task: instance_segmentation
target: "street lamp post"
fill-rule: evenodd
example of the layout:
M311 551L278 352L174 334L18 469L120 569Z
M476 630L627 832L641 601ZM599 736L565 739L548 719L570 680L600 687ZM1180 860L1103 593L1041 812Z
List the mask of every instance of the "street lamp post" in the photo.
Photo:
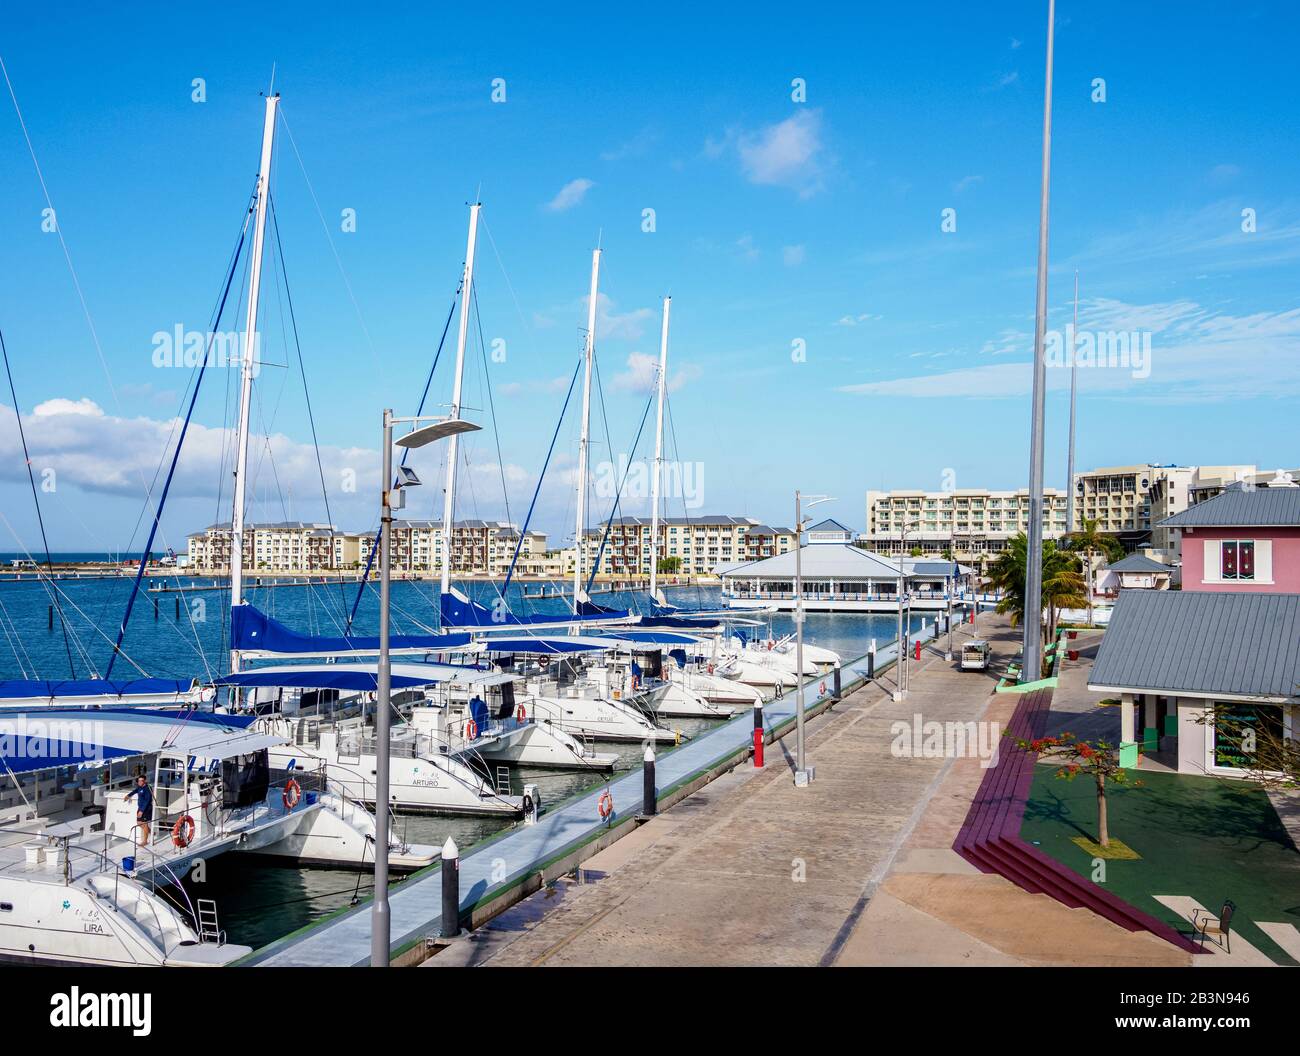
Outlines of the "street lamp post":
M802 566L801 559L803 524L803 500L800 490L795 490L795 529L796 539L795 572L796 674L796 758L795 785L803 788L813 779L814 771L806 766L805 751L804 673L803 664L803 623L804 617L802 587ZM828 496L811 497L807 504L809 508L832 499Z
M374 732L376 748L375 795L375 857L374 896L371 915L371 967L390 966L391 920L388 893L390 755L389 750L391 693L390 616L391 551L393 512L405 506L405 489L421 483L413 468L402 466L399 480L393 481L393 424L429 421L434 424L416 428L398 440L397 445L407 449L419 448L439 439L476 430L480 427L458 418L413 417L396 419L389 408L383 414L380 546L380 615L376 705Z
M897 651L896 688L892 698L896 703L905 697L907 690L908 667L903 627L903 603L906 579L904 565L904 554L906 547L906 539L912 530L919 527L919 521L903 526L900 531L899 574L897 592L897 602L898 606L896 647Z

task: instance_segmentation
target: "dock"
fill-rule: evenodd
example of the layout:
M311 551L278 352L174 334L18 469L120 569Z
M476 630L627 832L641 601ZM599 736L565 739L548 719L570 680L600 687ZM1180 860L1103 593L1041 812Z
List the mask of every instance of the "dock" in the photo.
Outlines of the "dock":
M642 808L642 773L635 769L609 783L615 814L604 822L597 813L602 785L546 811L536 824L518 826L472 848L460 861L461 914L479 924L581 865L583 861L637 829ZM752 747L753 719L749 710L657 759L658 808L665 810L748 757ZM245 958L240 964L271 967L356 966L368 964L370 945L370 905L365 902L275 942ZM437 865L389 889L394 963L419 963L441 928L441 879ZM791 691L764 706L764 723L770 737L780 737L795 725L796 693ZM805 711L811 716L836 703L832 675L805 680ZM841 666L840 699L868 681L868 656ZM893 643L876 651L875 667L877 674L893 662L898 647ZM934 625L912 637L913 642L933 636ZM778 770L781 751L772 749L770 767Z

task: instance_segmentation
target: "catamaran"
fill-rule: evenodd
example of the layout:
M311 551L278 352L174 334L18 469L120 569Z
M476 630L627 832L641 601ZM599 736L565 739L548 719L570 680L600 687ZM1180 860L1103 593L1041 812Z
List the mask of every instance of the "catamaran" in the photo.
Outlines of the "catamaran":
M252 718L186 711L42 708L38 711L8 711L0 716L0 756L6 779L0 794L0 959L24 963L213 966L227 964L251 951L226 941L212 900L191 901L181 881L196 861L227 853L256 854L336 867L373 868L375 838L388 840L391 868L409 871L431 864L438 850L401 841L385 822L382 838L374 816L323 773L310 778L275 772L268 754L284 739L255 727ZM152 795L153 809L142 819L136 787L141 776Z

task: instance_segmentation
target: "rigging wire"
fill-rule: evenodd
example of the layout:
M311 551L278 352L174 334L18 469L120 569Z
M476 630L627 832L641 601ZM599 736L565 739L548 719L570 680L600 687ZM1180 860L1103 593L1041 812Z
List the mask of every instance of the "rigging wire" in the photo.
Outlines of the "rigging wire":
M148 561L152 546L193 414L211 353L211 346L220 323L236 271L236 264L246 237L248 220L246 215L236 250L228 268L224 288L215 312L213 328L205 345L203 361L198 365L188 409L173 454L159 502L156 506L152 524L135 578L105 675L109 679L121 646Z
M3 353L4 364L25 462L45 556L46 574L52 578L53 573L51 556L37 487L34 478L34 473L11 369L10 361L2 329L0 329L0 349ZM76 679L76 674L66 622L61 606L56 596L55 603L63 636L69 669L70 678Z

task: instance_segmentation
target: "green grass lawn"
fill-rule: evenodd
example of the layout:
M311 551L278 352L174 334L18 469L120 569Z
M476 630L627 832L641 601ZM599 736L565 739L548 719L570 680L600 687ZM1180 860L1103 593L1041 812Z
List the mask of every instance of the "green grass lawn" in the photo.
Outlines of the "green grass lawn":
M1155 899L1154 895L1186 895L1216 915L1226 897L1237 904L1232 930L1281 965L1297 964L1254 924L1256 920L1286 922L1300 927L1300 855L1262 789L1250 783L1189 775L1142 772L1143 787L1110 786L1108 798L1109 835L1126 843L1141 859L1106 861L1106 887L1130 904L1190 935L1191 925ZM1020 836L1080 875L1092 879L1092 858L1072 840L1079 836L1096 839L1096 785L1084 776L1071 781L1055 778L1055 766L1037 765Z

